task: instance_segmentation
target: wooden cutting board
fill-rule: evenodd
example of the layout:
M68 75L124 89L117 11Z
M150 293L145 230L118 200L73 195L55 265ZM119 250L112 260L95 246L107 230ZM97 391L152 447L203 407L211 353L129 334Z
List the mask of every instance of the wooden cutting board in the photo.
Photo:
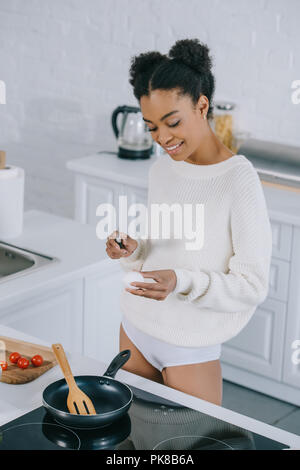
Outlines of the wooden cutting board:
M0 360L4 360L8 362L8 367L6 371L2 371L2 375L0 375L0 381L9 384L22 384L30 382L34 380L43 374L57 364L55 356L51 348L41 345L27 342L12 338L0 336ZM27 369L20 369L17 365L10 362L9 357L12 352L18 352L21 356L26 358L31 362ZM43 364L37 367L33 366L30 359L37 354L42 356L44 360Z

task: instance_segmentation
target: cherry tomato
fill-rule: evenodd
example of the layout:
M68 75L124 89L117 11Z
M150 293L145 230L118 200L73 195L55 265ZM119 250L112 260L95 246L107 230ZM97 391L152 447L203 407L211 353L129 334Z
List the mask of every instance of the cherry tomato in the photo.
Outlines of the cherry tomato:
M5 361L0 361L0 365L2 369L2 371L3 371L7 370L8 366L8 363Z
M10 362L15 363L15 365L18 361L18 360L21 356L18 352L14 352L10 354L9 358Z
M44 361L42 356L40 355L36 355L31 358L31 360L32 364L36 367L40 366L42 365Z
M23 357L20 357L17 362L17 366L21 368L22 369L26 369L29 365L29 360Z

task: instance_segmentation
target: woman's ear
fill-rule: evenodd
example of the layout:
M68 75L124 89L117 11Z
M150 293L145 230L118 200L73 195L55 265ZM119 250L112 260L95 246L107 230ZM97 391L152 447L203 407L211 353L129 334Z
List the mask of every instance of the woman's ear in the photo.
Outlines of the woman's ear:
M208 98L204 95L201 95L198 101L197 105L197 109L198 109L200 113L202 118L205 119L207 115L209 107L209 102Z

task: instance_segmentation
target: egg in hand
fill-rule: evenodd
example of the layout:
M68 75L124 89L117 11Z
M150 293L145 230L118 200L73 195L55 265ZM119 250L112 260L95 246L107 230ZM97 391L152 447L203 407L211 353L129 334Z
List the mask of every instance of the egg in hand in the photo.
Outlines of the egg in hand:
M131 286L131 282L149 282L151 283L156 282L156 281L150 278L144 278L142 274L140 272L134 271L128 271L124 276L122 280L125 286L125 288L135 289L139 289L139 287L132 285Z

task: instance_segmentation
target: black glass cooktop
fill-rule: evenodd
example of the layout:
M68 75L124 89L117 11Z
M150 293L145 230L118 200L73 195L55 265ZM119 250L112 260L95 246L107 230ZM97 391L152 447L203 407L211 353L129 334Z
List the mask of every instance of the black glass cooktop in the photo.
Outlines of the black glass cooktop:
M285 444L278 442L208 415L157 396L127 384L134 394L131 406L126 414L113 424L97 429L81 429L71 428L56 422L43 406L36 409L0 427L0 450L100 450L104 449L119 450L245 450L279 450L289 447Z

